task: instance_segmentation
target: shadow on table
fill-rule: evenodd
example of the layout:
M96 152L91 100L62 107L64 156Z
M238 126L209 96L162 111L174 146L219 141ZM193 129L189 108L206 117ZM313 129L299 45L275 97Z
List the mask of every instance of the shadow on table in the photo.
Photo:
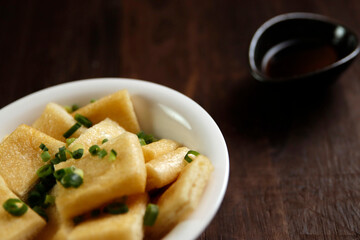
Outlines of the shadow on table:
M310 126L318 121L331 106L334 100L336 84L321 88L313 88L310 86L298 86L266 85L260 83L249 77L240 81L238 88L233 90L230 103L228 104L231 117L233 121L232 125L236 127L237 132L248 137L255 138L263 136L274 137L280 136L287 133L290 128L301 128L303 125Z

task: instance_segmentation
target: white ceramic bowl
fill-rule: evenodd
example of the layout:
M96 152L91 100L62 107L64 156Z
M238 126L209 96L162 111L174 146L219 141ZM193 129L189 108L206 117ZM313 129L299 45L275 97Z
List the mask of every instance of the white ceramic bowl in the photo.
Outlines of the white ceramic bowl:
M214 172L196 211L184 221L178 224L164 239L194 239L198 237L214 217L223 199L227 186L229 174L229 160L227 148L223 135L214 121L206 111L191 99L176 91L160 85L140 80L116 78L100 78L96 79L83 80L57 85L28 95L8 105L0 110L0 138L10 133L19 125L23 123L31 125L41 113L48 102L54 102L65 105L70 105L76 103L80 105L85 105L92 99L96 99L121 89L128 89L132 98L141 129L160 138L167 138L175 140L207 156L214 166Z

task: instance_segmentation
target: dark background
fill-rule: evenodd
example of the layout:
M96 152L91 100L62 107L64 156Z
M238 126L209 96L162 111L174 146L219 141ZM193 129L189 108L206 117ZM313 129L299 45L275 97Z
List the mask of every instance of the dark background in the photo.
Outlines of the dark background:
M360 1L354 0L253 0L249 1L233 0L195 0L173 1L164 0L86 1L40 1L0 0L0 107L35 91L57 84L81 79L101 77L124 77L141 79L165 85L181 92L198 102L217 122L227 142L230 156L230 176L228 189L219 212L199 239L360 239L360 77L360 64L358 60L329 88L310 94L311 85L301 91L270 89L264 87L253 80L249 72L247 54L252 35L263 22L278 14L296 11L316 12L331 17L348 26L356 32L360 33Z

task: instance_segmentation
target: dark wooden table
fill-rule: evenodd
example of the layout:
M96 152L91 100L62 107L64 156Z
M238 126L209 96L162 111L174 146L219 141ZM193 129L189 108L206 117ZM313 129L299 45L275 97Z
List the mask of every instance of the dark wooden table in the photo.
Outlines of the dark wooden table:
M0 7L0 108L32 92L57 84L80 79L102 77L125 77L141 79L169 86L191 97L207 110L221 128L228 145L230 157L230 176L228 189L222 205L217 215L199 239L360 239L360 62L356 61L330 88L310 95L307 88L300 91L266 88L254 81L249 73L247 55L249 43L254 32L266 20L280 13L296 11L307 11L327 15L349 26L360 34L360 2L356 0L262 0L240 1L228 0L196 1L192 0L178 1L156 0L94 1L52 1L0 0Z

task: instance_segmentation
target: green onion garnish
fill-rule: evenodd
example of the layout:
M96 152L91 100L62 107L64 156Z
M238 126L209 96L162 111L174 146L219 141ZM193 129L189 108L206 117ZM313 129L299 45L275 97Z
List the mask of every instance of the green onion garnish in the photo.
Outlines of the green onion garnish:
M41 153L41 157L43 162L46 162L51 159L51 156L48 151L45 151Z
M92 126L92 122L89 119L82 115L77 113L76 115L75 113L75 117L74 117L76 121L80 123L86 127L89 128Z
M193 161L189 156L189 154L191 154L195 156L198 156L199 154L199 153L193 150L189 150L185 156L184 159L189 163L191 163Z
M59 155L58 156L61 162L63 162L67 160L66 152L66 148L65 147L61 147L60 149L59 147L59 153L58 151Z
M44 178L41 178L40 181L35 187L38 185L42 185L37 187L39 188L38 189L36 188L39 192L43 193L47 192L52 189L52 187L56 184L56 180L53 175L50 175ZM42 192L42 187L45 190L43 191Z
M94 156L94 155L98 155L96 154L100 151L100 147L97 145L92 145L89 149L90 154Z
M46 193L42 192L42 193L36 190L32 190L28 195L27 199L27 203L28 203L30 207L34 207L34 206L42 204L43 200L44 201L45 196L44 194Z
M83 155L84 151L85 150L81 148L79 149L78 149L73 152L72 153L72 157L75 159L80 159Z
M67 188L71 187L78 188L83 182L83 178L79 175L75 173L67 173L69 174L65 174L63 177L60 181L60 182L63 186L63 187Z
M91 98L90 103L92 103L96 102L96 99L92 99Z
M117 153L114 149L111 149L109 156L109 159L110 161L114 161L116 159Z
M15 198L11 198L9 199L3 203L3 208L9 213L14 216L21 216L26 213L27 209L28 209L27 205L20 200Z
M36 184L34 188L35 190L41 193L45 193L46 192L46 188L44 184L41 182L40 182Z
M50 175L54 172L54 168L52 164L47 164L39 168L36 172L37 175L41 178L42 178L46 177Z
M65 110L69 113L71 113L79 109L79 106L76 104L71 105L73 106L66 105L64 106Z
M153 226L155 222L159 212L158 206L156 204L152 204L150 202L147 206L146 211L144 217L144 222L143 222L145 226Z
M139 138L140 145L142 146L146 145L146 143L144 139L143 138Z
M48 151L48 149L45 144L41 143L39 147L40 149L44 151Z
M108 140L107 138L106 138L102 140L102 144L103 144L109 141Z
M66 141L66 145L68 146L76 140L76 138L67 138Z
M38 206L36 206L32 208L36 213L42 217L47 221L48 221L48 217L45 211L42 207Z
M73 112L79 109L80 108L79 105L75 104L74 103L71 107L72 112Z
M158 139L154 137L154 136L150 134L146 134L142 131L140 131L137 135L139 139L140 143L142 146L147 144L149 144L153 142L158 141ZM145 144L144 143L145 141Z
M105 213L114 214L120 214L127 213L129 209L128 210L128 206L125 203L121 202L113 202L115 203L111 203L106 206L105 205L104 211Z
M98 153L97 155L101 158L103 158L108 154L106 150L105 149L101 149Z
M64 137L67 138L68 138L74 133L81 127L81 124L77 122L77 123L74 124L68 131L63 134Z
M63 106L65 110L69 113L72 113L72 109L71 106L67 105Z
M47 194L46 194L45 198L44 203L46 206L50 206L54 204L55 202L55 197L51 195Z
M65 175L66 173L65 169L60 169L56 171L53 173L53 174L56 180L60 181Z
M55 157L55 158L50 160L51 163L55 165L61 162L59 158Z

